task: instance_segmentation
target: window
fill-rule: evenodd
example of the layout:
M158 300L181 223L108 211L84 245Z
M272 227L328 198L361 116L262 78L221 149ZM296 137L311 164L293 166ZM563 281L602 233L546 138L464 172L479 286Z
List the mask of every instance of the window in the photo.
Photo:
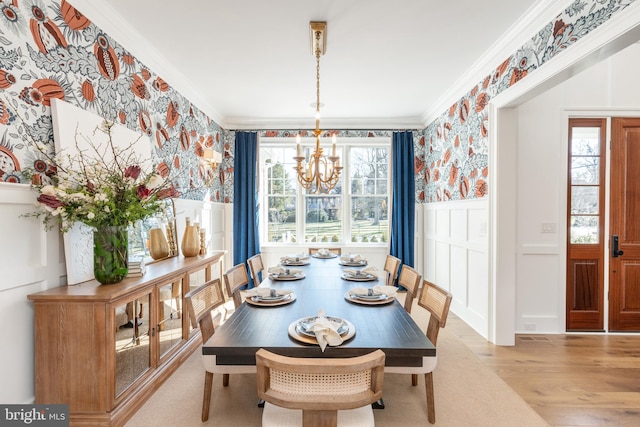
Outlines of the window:
M604 198L600 176L603 172L603 163L601 159L603 148L603 137L602 133L604 129L599 120L581 119L571 119L570 124L569 159L570 165L569 188L569 244L600 244L601 219L603 214L603 203Z
M390 141L386 138L353 138L338 140L338 152L343 168L339 183L328 193L309 193L298 184L295 166L296 145L293 139L262 138L260 143L261 215L261 240L266 243L337 243L354 242L372 244L388 242L390 147ZM315 146L315 140L302 141L303 155L308 158Z

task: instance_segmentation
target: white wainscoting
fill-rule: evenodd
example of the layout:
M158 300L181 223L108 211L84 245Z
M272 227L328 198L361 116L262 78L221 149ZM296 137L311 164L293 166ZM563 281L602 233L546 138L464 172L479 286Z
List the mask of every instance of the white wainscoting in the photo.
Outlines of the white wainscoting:
M415 252L422 253L422 270L423 278L450 291L453 296L451 311L471 326L484 337L488 337L489 329L490 292L489 288L488 231L488 201L483 200L423 204L418 206L418 216L422 218L417 221L418 235L422 236L422 249Z
M63 240L57 231L44 231L40 220L19 216L35 210L36 194L26 185L0 183L0 257L0 322L7 326L0 331L4 351L0 352L0 377L4 380L0 392L0 402L7 404L29 404L34 402L34 375L33 304L26 298L30 294L67 284ZM176 200L177 212L178 235L180 240L184 228L185 216L189 216L207 229L207 241L209 249L230 249L232 218L232 206L219 203L208 203L186 200ZM230 263L228 255L224 261Z
M66 282L65 262L61 236L56 231L46 232L38 219L20 217L20 215L34 211L35 207L36 194L26 185L0 183L0 268L2 280L0 280L0 321L5 326L0 332L0 339L3 343L3 350L0 354L0 377L4 379L0 392L0 403L29 404L34 402L34 375L33 304L26 298L29 294L59 286Z

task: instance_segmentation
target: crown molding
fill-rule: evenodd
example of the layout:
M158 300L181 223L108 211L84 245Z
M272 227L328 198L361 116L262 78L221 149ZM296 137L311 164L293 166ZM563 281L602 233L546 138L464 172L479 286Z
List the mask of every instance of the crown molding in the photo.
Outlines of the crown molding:
M384 130L397 129L423 129L424 125L419 117L408 117L404 118L342 118L338 119L324 118L321 121L321 129L327 130L334 129L346 130L350 129L357 130L373 130L380 129ZM297 119L285 118L267 118L263 119L243 118L228 118L226 121L227 129L234 130L288 129L312 129L315 121L310 118L301 118Z
M425 127L447 110L454 103L464 96L485 77L493 72L496 67L525 44L536 33L555 18L568 5L566 0L541 0L536 2L472 65L466 73L462 76L446 91L446 95L440 98L423 116L421 120Z
M73 0L72 5L112 38L132 53L138 60L151 69L176 90L207 115L220 126L224 127L223 118L215 108L211 105L209 101L201 97L200 93L196 88L189 84L190 80L182 73L172 66L169 60L143 37L138 31L121 17L107 1L83 0Z

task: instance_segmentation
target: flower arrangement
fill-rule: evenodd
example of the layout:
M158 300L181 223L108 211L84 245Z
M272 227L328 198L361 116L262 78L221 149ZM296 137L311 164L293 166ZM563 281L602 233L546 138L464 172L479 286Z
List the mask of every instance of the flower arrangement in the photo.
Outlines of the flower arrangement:
M114 122L104 120L93 133L102 132L106 135L108 143L97 145L87 136L76 133L77 155L64 154L53 157L49 155L42 149L38 149L46 158L49 165L43 160L36 162L35 167L24 172L31 181L32 188L39 192L37 199L38 210L24 215L42 219L46 230L51 229L57 225L63 233L67 231L78 221L96 229L108 226L126 226L160 213L163 209L161 200L171 197L177 197L178 193L166 176L162 176L157 172L147 172L143 170L144 162L139 159L134 149L135 141L122 148L114 143L111 133ZM77 138L84 138L89 148L80 150ZM40 174L45 170L53 173L47 173L45 177Z

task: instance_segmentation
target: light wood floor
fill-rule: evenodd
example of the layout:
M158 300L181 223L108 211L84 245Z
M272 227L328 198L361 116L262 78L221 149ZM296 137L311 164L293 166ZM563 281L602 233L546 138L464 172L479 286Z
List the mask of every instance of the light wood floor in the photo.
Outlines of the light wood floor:
M480 359L484 364L492 369L552 426L640 426L640 335L591 335L587 334L545 335L518 335L514 347L495 346L489 343L456 317L450 315L446 327L463 341Z

